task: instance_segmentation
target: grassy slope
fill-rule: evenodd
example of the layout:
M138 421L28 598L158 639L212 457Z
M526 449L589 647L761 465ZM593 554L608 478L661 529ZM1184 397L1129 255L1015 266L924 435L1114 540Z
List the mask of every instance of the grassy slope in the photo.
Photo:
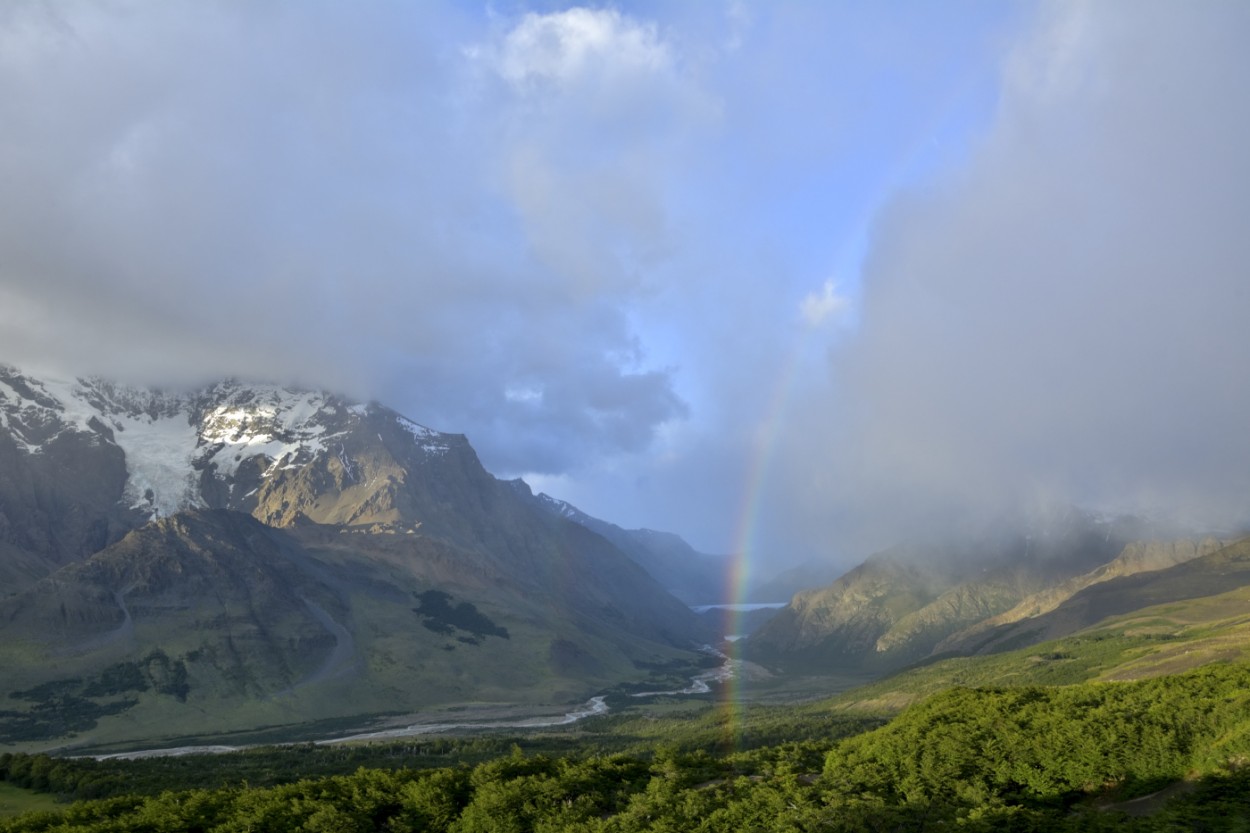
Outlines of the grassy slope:
M0 817L14 816L30 812L43 812L63 809L64 805L57 802L54 796L48 794L20 788L10 784L0 782Z
M1003 653L984 656L937 659L838 696L828 703L841 710L891 713L926 696L954 686L1063 685L1100 680L1128 680L1177 673L1215 661L1250 661L1250 585L1214 596L1160 604L1110 618L1070 636Z
M266 574L252 581L250 557L217 543L191 551L181 561L232 576L229 597L209 590L178 595L177 569L155 570L173 559L161 540L155 559L112 559L142 575L157 590L127 592L135 617L128 634L90 651L40 654L38 644L12 639L0 645L0 666L9 669L0 688L0 743L30 751L119 744L172 745L223 735L224 744L263 729L266 738L324 736L324 721L332 721L335 732L361 727L384 715L487 702L563 706L581 702L620 681L647 679L651 668L677 663L692 670L699 656L665 643L579 608L579 598L552 592L522 593L492 572L468 570L463 551L415 536L347 534L314 529L303 534L311 545L303 549L289 546L268 560L298 576L285 583ZM24 716L41 708L65 711L58 703L9 697L47 682L67 685L80 700L109 664L138 659L135 645L158 645L186 669L189 688L184 702L152 689L126 691L107 697L86 697L84 707L134 701L134 707L57 729L18 731ZM478 634L437 622L433 630L416 611L419 593L435 585L449 591L450 604L463 605L471 598L488 631ZM350 635L340 662L327 662L337 641L308 612L303 598L314 600ZM278 664L291 664L290 670L249 685L227 671L274 670ZM103 614L121 614L111 594L101 603L106 633L118 627ZM287 650L301 635L322 640L307 650ZM246 518L244 532L263 528ZM309 587L289 591L297 579Z

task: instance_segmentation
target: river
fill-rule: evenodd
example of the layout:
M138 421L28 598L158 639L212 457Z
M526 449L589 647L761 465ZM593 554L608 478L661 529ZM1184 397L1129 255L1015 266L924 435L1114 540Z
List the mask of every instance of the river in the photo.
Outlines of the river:
M329 745L352 742L395 739L456 730L484 730L544 728L571 724L589 717L607 714L609 709L604 696L595 696L580 706L562 715L546 715L512 720L490 721L470 721L454 723L416 723L406 726L330 738L314 741L315 745ZM693 677L689 686L682 689L633 693L632 697L705 694L711 691L711 683L724 683L741 672L741 661L732 659L709 645L700 650L722 658L722 665ZM266 746L299 744L251 744L238 746L218 745L206 745L132 751L93 756L97 760L129 760L207 754L221 754Z

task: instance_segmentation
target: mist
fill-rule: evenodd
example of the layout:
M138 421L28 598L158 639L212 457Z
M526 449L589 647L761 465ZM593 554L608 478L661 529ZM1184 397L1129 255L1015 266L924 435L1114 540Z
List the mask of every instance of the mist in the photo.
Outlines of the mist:
M825 541L852 541L862 550L964 519L1024 515L1048 506L1071 504L1111 513L1140 513L1203 528L1235 529L1250 521L1250 434L1243 429L1250 402L1250 345L1241 333L1250 311L1250 237L1244 230L1250 201L1250 60L1239 44L1250 29L1250 10L1236 4L1073 4L1045 6L1033 35L1010 53L994 121L963 166L897 196L875 222L857 333L829 352L827 387L807 390L803 437L816 437L822 452L807 464L796 447L778 478L822 486L800 499L809 531L824 517Z

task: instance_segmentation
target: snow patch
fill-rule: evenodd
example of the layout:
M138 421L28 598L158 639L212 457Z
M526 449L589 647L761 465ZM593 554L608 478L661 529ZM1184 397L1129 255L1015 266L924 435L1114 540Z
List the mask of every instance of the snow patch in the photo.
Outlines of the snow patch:
M18 446L24 451L31 453L34 449L21 432L10 420L10 413L18 414L30 402L33 406L33 401L29 399L0 376L0 425L11 435Z
M326 440L344 433L329 434L323 419L336 413L336 408L320 393L292 391L272 386L253 386L228 392L226 403L208 410L201 419L199 435L207 445L198 458L204 463L214 463L219 475L232 478L244 461L260 456L271 461L264 474L310 462L326 450Z
M428 454L440 456L450 451L450 445L441 433L397 415L396 420L400 426L412 434L420 448Z
M357 483L357 476L355 468L350 458L346 453L343 444L340 443L338 447L338 458L344 472L344 476L347 482Z
M15 369L0 365L0 425L26 453L40 454L46 441L69 431L87 435L92 442L107 442L108 432L124 454L127 473L124 500L155 518L206 505L200 486L205 470L231 481L245 462L259 459L264 477L308 465L324 455L335 454L348 480L355 482L364 475L342 441L370 415L379 413L374 406L350 403L324 393L228 381L194 391L168 393L153 389L133 388L94 378L71 380L27 377ZM430 455L443 455L452 449L448 436L398 416L399 425L411 434L421 450Z

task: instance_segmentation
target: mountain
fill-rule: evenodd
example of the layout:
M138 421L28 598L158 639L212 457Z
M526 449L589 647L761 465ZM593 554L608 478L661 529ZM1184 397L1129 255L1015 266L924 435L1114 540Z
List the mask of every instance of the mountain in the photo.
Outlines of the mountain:
M181 393L129 387L97 379L54 380L0 367L0 660L8 687L0 693L0 742L41 741L77 733L76 743L213 732L411 709L470 700L565 702L584 699L597 689L694 656L691 649L711 636L700 620L606 538L571 520L554 516L485 471L466 438L424 427L377 403L361 404L322 392L228 381Z
M535 496L523 480L510 481L521 495L554 516L574 522L604 537L641 566L673 595L690 605L714 604L723 600L726 594L727 558L698 552L679 536L671 533L647 529L626 530L617 525L591 516L569 503L542 493Z
M103 432L113 433L101 420L88 417L77 430L68 430L60 401L37 382L25 378L12 369L0 365L0 587L11 589L24 586L62 565L84 557L115 541L143 518L122 499L128 481L125 454L117 444L106 439Z
M983 627L959 635L949 647L962 653L989 653L1063 637L1092 626L1107 618L1155 606L1216 596L1250 585L1250 538L1229 545L1211 538L1200 541L1165 542L1130 545L1121 556L1093 575L1082 578L1064 599L1027 616L987 621Z
M1093 570L1030 595L1009 610L986 619L943 640L936 648L937 652L952 651L963 653L985 648L996 641L990 634L1015 623L1041 616L1057 608L1088 587L1118 578L1162 570L1204 556L1222 548L1227 543L1209 537L1196 540L1129 542L1115 559Z
M1120 576L1090 585L1042 615L1004 627L997 640L968 655L941 654L869 684L836 696L828 706L877 714L894 711L934 693L954 687L1068 685L1091 681L1124 681L1175 674L1215 663L1250 663L1250 539L1243 539L1169 567Z
M1018 525L1006 523L959 538L917 543L874 555L830 585L797 593L788 606L749 639L744 649L757 660L795 668L884 673L957 646L987 624L1026 615L1049 596L1057 599L1099 580L1098 576L1120 571L1146 569L1196 549L1174 544L1169 555L1131 543L1158 530L1155 526L1135 518L1103 518L1069 509L1054 511Z

